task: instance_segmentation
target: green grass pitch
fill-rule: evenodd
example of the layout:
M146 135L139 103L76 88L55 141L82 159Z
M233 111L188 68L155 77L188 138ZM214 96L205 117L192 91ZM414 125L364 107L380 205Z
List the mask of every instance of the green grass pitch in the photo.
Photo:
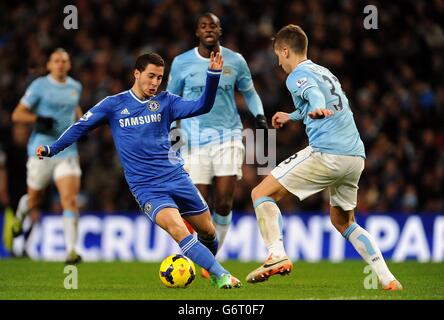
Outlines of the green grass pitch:
M224 290L211 287L209 283L198 275L192 285L185 289L173 289L164 287L157 276L160 263L130 262L115 262L83 263L78 266L78 289L64 289L64 280L66 276L63 263L30 261L26 259L0 260L0 299L33 299L106 300L110 299L153 300L282 300L309 299L397 299L444 299L444 263L419 263L411 261L402 263L388 263L391 269L404 286L405 290L401 292L386 292L382 290L368 290L364 288L364 279L367 275L364 271L365 264L360 261L348 261L339 263L323 262L315 263L295 262L293 272L288 276L273 276L268 281L254 285L243 282L243 287L239 289ZM258 267L259 263L243 263L235 261L227 261L222 264L242 281L251 269Z

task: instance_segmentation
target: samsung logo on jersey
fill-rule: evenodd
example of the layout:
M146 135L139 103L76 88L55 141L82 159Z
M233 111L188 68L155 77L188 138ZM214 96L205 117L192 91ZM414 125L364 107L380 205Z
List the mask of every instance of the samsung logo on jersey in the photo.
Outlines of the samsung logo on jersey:
M130 117L122 119L119 120L120 127L138 126L139 125L148 124L154 122L160 122L161 120L161 114L155 114L151 115L148 115L136 117Z

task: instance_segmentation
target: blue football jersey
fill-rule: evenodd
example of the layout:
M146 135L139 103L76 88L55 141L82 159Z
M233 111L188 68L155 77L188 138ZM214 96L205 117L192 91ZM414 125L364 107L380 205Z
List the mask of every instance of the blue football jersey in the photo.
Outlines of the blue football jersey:
M365 152L363 143L358 132L348 100L337 78L326 68L316 64L310 60L306 60L298 65L289 75L286 82L287 88L291 93L296 112L291 115L293 120L302 120L306 126L306 131L309 141L309 145L316 151L324 152L334 154L360 156L365 157ZM325 99L325 106L311 106L307 97L307 93L309 88L314 88L319 89ZM321 119L312 119L308 116L308 112L312 111L316 108L326 108L335 112L332 116Z
M185 100L179 96L164 91L144 101L140 100L131 90L125 91L116 95L107 97L94 106L64 133L60 137L56 142L49 146L49 156L56 154L74 142L83 134L103 123L109 124L120 160L124 170L125 177L132 192L138 201L143 205L146 198L145 192L161 192L168 189L169 184L178 173L184 172L183 161L178 153L171 148L169 133L171 123L176 120L209 112L214 103L220 72L208 70L208 76L205 90L200 99L193 101Z
M30 84L20 102L27 107L34 113L39 116L52 117L55 121L54 126L52 130L44 133L38 132L34 129L28 142L28 156L35 156L35 150L40 145L48 145L54 142L69 126L75 122L76 118L76 109L79 103L82 88L80 83L68 76L65 83L58 82L51 77L51 75L47 75L36 79ZM76 156L78 155L76 145L74 144L56 156L59 158Z
M202 145L235 139L242 139L242 125L235 101L235 87L239 90L245 98L249 109L253 115L264 114L262 103L254 87L250 71L246 62L242 55L227 48L220 46L224 62L223 71L221 77L214 106L210 113L180 121L180 126L185 132L188 142L193 145ZM210 58L205 58L200 55L197 47L175 57L172 64L167 87L168 91L191 100L196 99L201 95L205 85L206 71Z

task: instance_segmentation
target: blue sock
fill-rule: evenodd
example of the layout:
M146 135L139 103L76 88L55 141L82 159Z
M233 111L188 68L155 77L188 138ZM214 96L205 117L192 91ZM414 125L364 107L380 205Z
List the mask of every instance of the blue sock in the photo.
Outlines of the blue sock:
M183 253L194 262L200 266L208 270L212 274L216 275L218 277L224 274L229 274L229 272L222 267L219 262L217 262L214 256L208 248L207 248L195 238L191 234L181 241L180 240L179 245Z
M216 236L214 236L214 238L210 240L208 240L202 239L198 234L198 239L203 245L209 249L214 256L216 256L218 250L219 244L219 242Z

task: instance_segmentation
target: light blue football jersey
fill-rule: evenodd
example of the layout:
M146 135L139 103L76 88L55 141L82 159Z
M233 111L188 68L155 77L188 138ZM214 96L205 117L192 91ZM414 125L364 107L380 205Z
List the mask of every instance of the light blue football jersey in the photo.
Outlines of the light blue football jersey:
M230 140L241 140L243 127L235 101L235 87L244 95L249 109L253 115L264 114L262 103L255 90L250 71L246 62L242 55L220 45L221 52L224 60L223 72L220 80L214 105L210 113L187 119L181 120L180 127L185 131L188 142L192 145L203 145ZM194 100L200 97L205 87L206 73L210 59L201 57L197 47L175 57L172 64L167 87L167 91L179 95L188 100Z
M76 118L75 110L79 103L82 87L80 83L68 76L65 83L58 82L48 75L36 79L32 82L26 91L20 102L29 108L29 110L37 115L54 118L55 122L52 130L47 133L42 133L38 132L34 129L28 142L28 156L34 157L36 148L40 145L49 145L56 141L61 134L72 124L75 122ZM74 144L58 154L55 158L63 158L77 156L78 154L76 145Z
M296 111L291 118L294 120L302 120L306 127L306 132L309 140L309 144L313 150L332 154L345 155L360 156L365 158L365 151L363 143L358 132L348 100L337 78L326 68L316 64L309 59L300 63L289 75L286 82L287 88L291 93ZM311 119L307 114L316 108L324 106L311 106L307 97L307 89L315 87L319 89L325 99L326 108L335 112L332 116L321 119Z

